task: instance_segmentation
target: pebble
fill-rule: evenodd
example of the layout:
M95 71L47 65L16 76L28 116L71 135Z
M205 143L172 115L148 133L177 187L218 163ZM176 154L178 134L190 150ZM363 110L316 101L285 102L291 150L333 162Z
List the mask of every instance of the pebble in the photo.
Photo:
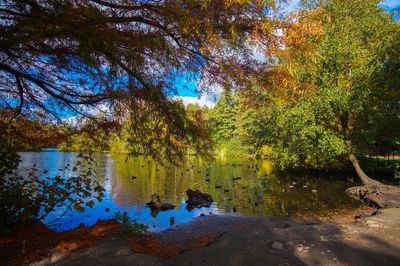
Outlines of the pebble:
M368 220L364 223L366 223L368 227L378 228L381 227L380 224L375 221L369 220Z
M279 242L275 241L274 241L272 245L272 248L282 250L283 248L283 244Z
M313 189L315 190L310 191L313 193L317 193L317 190Z
M292 247L294 246L294 242L293 241L289 241L285 243L287 244L285 245Z

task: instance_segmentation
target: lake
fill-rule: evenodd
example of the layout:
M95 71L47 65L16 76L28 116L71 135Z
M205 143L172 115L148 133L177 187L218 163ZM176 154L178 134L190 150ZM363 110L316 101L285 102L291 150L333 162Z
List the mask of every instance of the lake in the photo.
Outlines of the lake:
M291 174L275 171L273 166L269 161L245 159L239 157L228 159L217 159L210 165L208 169L194 158L190 164L182 167L164 167L154 162L144 158L128 158L124 155L104 154L95 154L97 177L105 189L104 199L82 213L64 208L59 208L50 213L43 222L53 230L60 231L73 229L82 224L89 226L94 224L99 219L108 219L113 218L115 212L125 212L133 219L149 226L149 231L157 231L164 230L170 227L170 217L174 217L175 224L185 223L201 215L229 213L237 215L268 216L291 216L307 213L317 213L323 210L330 210L360 206L357 202L347 197L344 192L347 187L357 185L355 176L317 176L309 174ZM20 153L22 160L19 171L30 168L34 163L38 169L48 169L47 175L59 175L62 168L68 164L73 165L77 159L78 153L60 152L55 149L50 149L40 152L26 152ZM190 188L211 194L215 202L210 207L186 210L186 190ZM172 203L177 207L173 210L159 212L154 218L146 204L150 201L152 193L157 193L163 201ZM234 181L233 177L241 177ZM132 176L138 177L133 180Z

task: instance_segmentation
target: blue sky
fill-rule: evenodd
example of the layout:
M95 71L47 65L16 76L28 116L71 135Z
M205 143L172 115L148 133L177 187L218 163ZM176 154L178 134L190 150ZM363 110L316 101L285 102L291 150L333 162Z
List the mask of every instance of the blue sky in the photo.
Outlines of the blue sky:
M400 7L400 0L387 0L383 2L384 5L390 8L393 8Z

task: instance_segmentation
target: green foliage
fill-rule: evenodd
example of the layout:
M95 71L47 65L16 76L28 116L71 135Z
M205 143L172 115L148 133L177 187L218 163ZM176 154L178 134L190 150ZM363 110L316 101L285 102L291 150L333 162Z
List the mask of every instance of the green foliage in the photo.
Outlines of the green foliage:
M235 99L233 96L231 91L224 91L221 96L214 108L210 112L210 116L209 120L211 131L213 136L213 140L218 144L228 141L235 137L235 132L237 129L237 104Z
M109 133L104 130L100 128L90 133L88 132L83 132L75 133L68 137L66 141L60 144L59 147L61 151L89 152L102 152L110 150L110 145L109 143L110 137Z
M39 170L34 165L26 175L19 175L12 173L1 177L0 190L0 224L3 228L16 223L31 223L39 221L43 218L56 207L64 207L75 210L79 212L83 212L85 207L92 207L95 203L94 199L101 201L103 197L104 190L98 182L94 178L94 170L92 169L93 159L91 155L79 155L80 160L77 161L75 166L66 165L62 172L63 176L47 177L47 170Z
M269 107L270 119L265 125L268 135L265 144L272 148L272 152L270 152L269 158L273 160L282 168L308 165L314 168L322 167L330 165L346 154L346 146L342 136L337 133L334 125L330 126L332 117L327 113L323 112L318 104L302 99L297 104L292 107L285 106L279 103L275 103Z
M20 157L16 151L16 147L14 147L14 141L12 137L10 126L2 119L0 119L0 139L1 137L0 146L0 178L4 177L4 176L12 174L13 170L17 168L20 162Z
M272 66L265 87L271 90L258 93L267 97L257 97L258 106L254 109L260 113L260 119L248 130L248 134L253 137L256 148L270 147L269 157L276 161L281 168L308 165L312 167L323 167L344 159L349 152L366 153L384 153L395 150L400 136L400 108L399 65L400 44L399 25L384 11L377 6L380 1L370 0L358 0L352 1L331 0L327 1L303 1L303 5L309 9L299 11L296 20L290 22L283 38L286 48L277 52L278 63Z
M132 220L125 211L122 215L119 211L114 214L115 219L120 223L120 233L123 237L127 237L130 233L140 236L146 235L148 230L148 226L144 224L138 223L134 220Z

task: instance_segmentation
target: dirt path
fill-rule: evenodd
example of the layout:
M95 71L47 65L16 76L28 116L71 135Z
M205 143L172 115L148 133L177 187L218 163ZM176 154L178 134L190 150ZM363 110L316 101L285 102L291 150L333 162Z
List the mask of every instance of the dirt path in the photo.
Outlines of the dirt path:
M159 240L174 245L178 243L187 243L211 234L220 236L206 247L186 251L176 256L166 259L148 255L135 253L128 247L127 241L116 237L107 237L98 246L72 254L58 262L54 265L202 265L346 265L400 265L400 209L387 209L377 215L362 219L357 222L342 222L338 223L315 220L299 220L274 217L259 217L219 216L213 215L201 217L187 224L177 226L153 236Z

